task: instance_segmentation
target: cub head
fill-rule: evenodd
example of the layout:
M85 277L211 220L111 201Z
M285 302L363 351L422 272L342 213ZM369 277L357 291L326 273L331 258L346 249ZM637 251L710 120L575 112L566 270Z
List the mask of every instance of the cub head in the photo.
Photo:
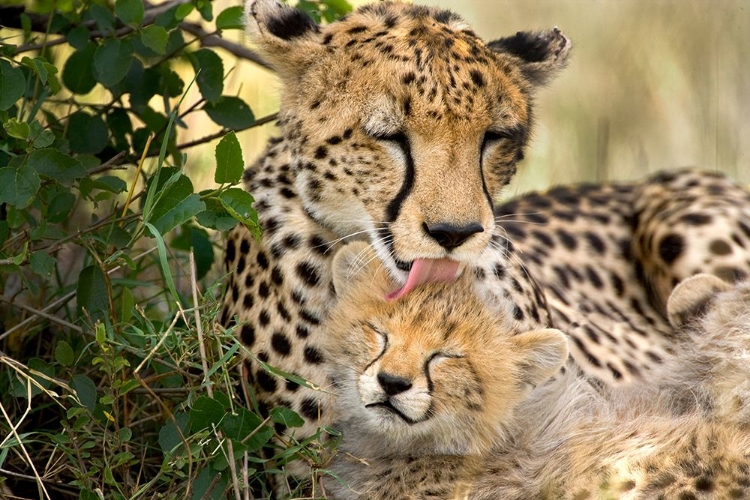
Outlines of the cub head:
M397 2L384 2L362 7L344 18L325 26L316 25L307 15L275 0L249 0L246 5L246 32L270 64L278 71L283 87L280 121L286 139L291 143L296 187L308 214L342 236L364 233L395 280L404 283L417 259L450 259L460 262L474 262L489 243L494 226L492 201L514 174L529 137L532 117L531 110L533 92L564 66L572 44L558 29L536 33L524 32L486 44L457 15L449 11Z
M549 329L515 334L510 329L512 318L495 317L473 294L470 281L464 277L452 285L433 283L418 288L402 301L386 300L385 295L396 285L377 261L372 247L361 241L344 246L334 258L334 279L338 300L328 321L326 348L334 364L332 378L337 391L338 421L345 433L351 428L370 453L433 453L462 454L481 453L502 437L503 424L509 422L515 408L535 386L549 378L564 362L568 354L567 341L560 331Z

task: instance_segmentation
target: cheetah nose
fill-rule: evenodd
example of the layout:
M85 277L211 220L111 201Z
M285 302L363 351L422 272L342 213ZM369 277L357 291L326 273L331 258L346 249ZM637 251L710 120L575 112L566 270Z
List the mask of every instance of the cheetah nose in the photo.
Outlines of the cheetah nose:
M461 227L446 223L429 224L423 223L423 227L427 234L435 240L441 246L449 250L457 247L464 243L469 237L476 233L484 232L483 226L478 223L474 223Z
M408 390L412 387L412 383L408 379L385 372L378 372L377 378L380 385L388 396L393 396L399 394Z

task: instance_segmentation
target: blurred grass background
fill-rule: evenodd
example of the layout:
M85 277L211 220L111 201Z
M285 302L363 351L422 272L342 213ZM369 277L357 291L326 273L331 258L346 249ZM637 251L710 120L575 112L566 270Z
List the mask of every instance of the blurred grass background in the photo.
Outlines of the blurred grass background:
M567 182L637 179L657 170L689 166L720 170L745 183L750 183L750 3L746 0L433 0L420 3L449 8L462 15L486 41L527 29L543 29L559 26L574 42L573 58L566 70L537 96L536 129L531 147L514 183L505 192L510 195ZM227 81L227 94L242 87L240 92L260 118L276 110L278 83L273 75L242 60ZM248 164L262 151L266 139L277 132L272 124L242 133L240 137ZM211 162L214 144L191 153L192 168L200 168L202 161ZM190 129L197 137L205 135L212 124L190 123ZM368 2L354 1L355 7Z

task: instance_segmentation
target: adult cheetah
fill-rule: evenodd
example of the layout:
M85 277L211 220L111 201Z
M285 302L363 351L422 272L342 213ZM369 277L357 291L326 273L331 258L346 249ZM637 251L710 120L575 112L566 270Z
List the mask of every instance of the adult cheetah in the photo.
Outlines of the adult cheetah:
M246 173L247 188L253 194L264 237L258 244L242 226L230 233L225 262L231 273L221 321L228 326L236 320L240 339L260 360L325 387L325 365L328 361L320 348L322 327L334 298L330 267L333 252L342 241L364 238L376 246L378 258L401 285L393 296L402 296L422 282L452 279L464 265L477 263L494 240L493 200L512 177L530 136L533 93L564 66L572 44L558 29L535 33L523 32L485 44L460 17L449 11L396 2L385 2L366 6L327 26L317 26L305 14L274 0L250 0L246 5L246 32L281 76L283 91L279 122L283 137L271 140L266 152ZM277 405L289 406L307 421L299 434L312 433L319 424L328 422L329 395L275 377L249 361L245 369L257 389L261 410ZM519 304L540 319L541 304Z

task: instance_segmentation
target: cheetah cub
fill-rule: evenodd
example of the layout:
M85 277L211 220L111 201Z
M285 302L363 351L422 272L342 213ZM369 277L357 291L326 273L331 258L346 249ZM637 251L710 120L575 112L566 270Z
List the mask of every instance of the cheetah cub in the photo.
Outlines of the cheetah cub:
M513 410L539 384L545 381L561 367L568 355L567 340L560 331L551 329L522 332L511 331L513 319L491 314L472 291L470 273L451 284L432 284L414 290L405 301L385 299L395 286L385 269L379 265L369 244L353 243L340 250L333 261L333 281L339 300L328 320L327 352L336 363L331 377L338 399L336 425L344 435L334 468L349 486L327 484L336 499L403 499L460 497L482 456L517 432L511 424Z
M331 467L343 482L326 481L327 492L336 500L465 499L479 500L547 498L551 499L750 498L750 431L732 405L746 393L736 393L725 406L720 392L726 389L723 371L717 374L702 366L716 361L720 351L694 350L683 365L677 358L664 364L664 384L603 394L571 366L553 378L567 359L567 341L561 332L551 329L528 332L514 332L508 319L492 313L474 296L468 276L451 285L431 284L415 290L406 300L390 301L385 298L394 286L365 243L345 246L334 259L334 284L340 299L329 319L328 353L337 363L331 375L337 398L337 427L343 431L343 441ZM669 310L673 322L688 330L680 341L690 344L705 331L719 335L735 332L722 352L740 355L742 342L750 343L750 326L746 313L750 287L734 286L707 302L701 290L719 283L696 280L676 289ZM697 386L703 395L690 400L685 396ZM712 402L719 402L715 414L710 410Z

